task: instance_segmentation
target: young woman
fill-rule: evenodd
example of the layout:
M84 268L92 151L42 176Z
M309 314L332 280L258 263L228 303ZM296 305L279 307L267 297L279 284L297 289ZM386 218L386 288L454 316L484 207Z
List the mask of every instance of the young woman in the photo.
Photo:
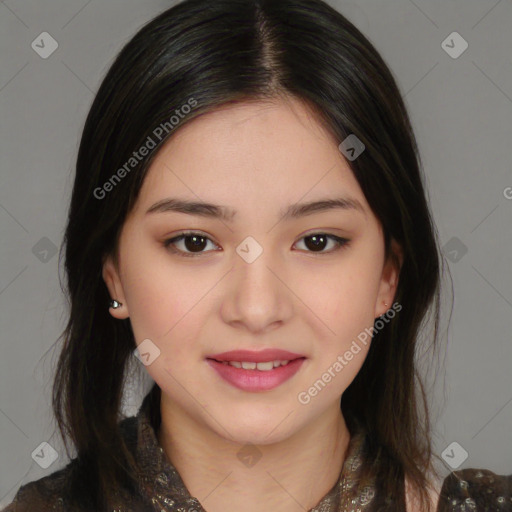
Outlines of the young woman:
M435 468L429 411L418 365L420 327L432 312L431 355L438 350L439 297L443 264L424 189L419 155L408 115L393 76L371 43L339 13L320 0L188 0L171 8L143 27L119 54L100 87L84 127L64 243L67 278L71 308L54 385L54 410L63 438L71 439L77 454L65 468L21 487L8 510L113 511L386 511L393 512L485 510L489 504L511 508L510 479L481 469L453 472L443 481ZM120 410L132 360L155 381L136 416L123 419Z

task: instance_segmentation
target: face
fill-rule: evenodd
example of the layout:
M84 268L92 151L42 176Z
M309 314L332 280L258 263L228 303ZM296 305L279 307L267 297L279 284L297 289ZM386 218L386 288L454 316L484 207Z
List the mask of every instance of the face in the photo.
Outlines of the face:
M349 360L344 355L363 331L374 325L374 319L390 308L396 288L398 269L384 259L384 239L382 229L338 147L339 142L322 129L312 113L297 100L233 104L201 116L180 128L161 150L149 170L136 203L121 231L117 266L109 256L104 263L103 275L111 296L124 305L110 313L118 319L129 317L137 344L150 354L146 369L162 390L163 403L176 415L209 432L237 442L264 444L281 440L329 414L339 414L340 397L361 368L371 343L356 342L360 350ZM252 354L227 357L233 361L251 361L251 355L267 348L292 352L288 364L269 371L239 368L210 360L227 351L246 350ZM319 206L301 210L299 205L341 199L353 206L327 208ZM207 203L218 207L182 207L178 202ZM287 360L286 354L267 354L262 360ZM331 367L330 380L324 375Z

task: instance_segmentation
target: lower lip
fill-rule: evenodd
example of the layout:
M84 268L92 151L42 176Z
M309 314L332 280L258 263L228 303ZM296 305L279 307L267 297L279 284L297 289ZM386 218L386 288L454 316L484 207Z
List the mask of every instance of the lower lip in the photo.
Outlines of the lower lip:
M235 387L245 391L265 391L273 389L285 382L298 372L306 358L299 358L289 362L287 365L274 368L268 371L252 370L248 370L224 364L212 359L207 359L207 361L218 373L223 379Z

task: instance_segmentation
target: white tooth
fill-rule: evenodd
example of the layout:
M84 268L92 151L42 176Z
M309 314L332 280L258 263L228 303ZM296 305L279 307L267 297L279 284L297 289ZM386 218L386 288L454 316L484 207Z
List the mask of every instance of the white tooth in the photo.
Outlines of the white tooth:
M269 362L258 362L256 366L258 370L264 371L268 371L273 369L273 362L271 361Z
M254 362L242 362L241 365L243 369L255 369L256 367L256 363Z
M283 360L282 362L281 360L281 365L283 366L287 364L288 364L289 360Z
M279 366L281 365L281 361L280 360L277 360L273 361L273 366L274 368Z
M242 366L240 362L232 361L229 362L230 365L235 367L237 368L241 368Z

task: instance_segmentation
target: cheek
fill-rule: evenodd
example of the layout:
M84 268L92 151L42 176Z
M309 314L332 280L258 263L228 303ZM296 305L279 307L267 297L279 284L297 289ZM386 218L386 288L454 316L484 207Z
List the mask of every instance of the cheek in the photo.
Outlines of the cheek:
M204 321L208 306L208 297L219 277L206 268L201 270L197 267L177 264L164 248L150 249L143 251L139 250L132 252L125 262L124 289L130 313L130 321L137 343L147 338L154 340L158 344L168 346L173 344L173 339L179 340L179 346L187 345L187 339L193 338Z
M308 297L304 302L313 313L309 316L311 320L311 330L318 337L316 343L312 344L314 348L313 359L319 363L315 368L314 379L323 377L315 374L331 367L331 372L337 376L333 380L333 389L342 392L356 376L364 362L370 347L374 322L375 303L380 281L380 268L379 263L362 250L341 257L339 265L335 266L320 268L308 279L309 273L302 275L300 297ZM342 360L338 361L338 356L342 356Z
M373 319L374 307L379 285L379 266L367 257L361 257L360 252L345 256L341 256L339 264L325 265L321 266L317 264L312 271L304 270L296 281L299 298L304 298L304 302L317 317L318 321L323 320L326 325L327 333L333 331L337 333L344 331L351 326L362 326L373 325Z
M183 272L178 272L173 267L163 248L148 248L141 251L140 246L131 250L127 246L124 265L123 286L127 303L129 308L131 326L137 341L147 338L158 340L184 317L192 305L195 293L186 276Z

